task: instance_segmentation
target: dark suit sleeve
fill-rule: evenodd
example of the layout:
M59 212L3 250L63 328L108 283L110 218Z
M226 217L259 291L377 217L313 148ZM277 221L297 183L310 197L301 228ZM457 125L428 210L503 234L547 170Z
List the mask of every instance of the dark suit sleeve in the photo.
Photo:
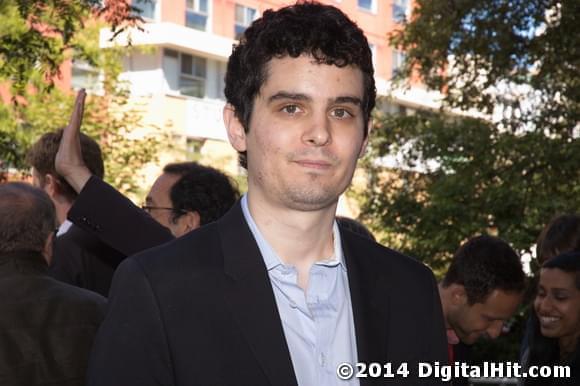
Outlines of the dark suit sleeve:
M444 324L444 319L442 311L442 307L437 284L433 275L431 272L429 272L432 290L432 327L427 330L431 333L427 338L431 344L429 347L430 352L428 353L429 361L430 363L438 362L443 365L448 363L446 328Z
M149 281L138 262L133 258L128 258L118 268L114 277L107 314L95 340L88 369L87 386L117 386L134 385L145 386L174 385L172 367L161 314L157 304L156 298Z
M68 214L68 219L84 230L98 237L101 241L125 255L129 256L139 252L170 241L173 237L168 229L161 225L140 208L134 205L131 201L105 182L96 177L92 176L78 196Z

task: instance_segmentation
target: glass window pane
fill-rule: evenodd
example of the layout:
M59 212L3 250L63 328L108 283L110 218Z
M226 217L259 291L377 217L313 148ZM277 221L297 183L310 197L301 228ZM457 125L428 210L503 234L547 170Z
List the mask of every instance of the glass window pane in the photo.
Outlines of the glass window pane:
M237 40L239 40L243 34L246 28L245 26L238 24L237 23L234 27L234 33L235 37L233 37Z
M372 0L358 0L358 6L365 9L370 10L372 9Z
M198 0L199 4L198 5L198 11L206 13L208 12L208 1L206 0Z
M152 19L154 18L155 4L155 0L134 0L133 2L133 6L141 11L139 14L140 17Z
M252 8L247 8L247 23L248 25L252 23L254 20L256 16L256 10Z
M236 4L235 9L235 22L240 24L244 24L244 7Z
M194 9L195 3L194 5L194 0L186 0L186 9L194 10L195 8Z
M205 93L205 88L204 81L199 79L194 79L186 77L180 77L180 86L179 84L181 94L190 96L194 97L203 98Z
M206 30L206 26L207 16L202 15L197 13L187 11L186 14L186 26L192 28L204 31Z
M192 56L187 54L182 54L181 59L181 73L188 74L193 74L192 68L193 64Z
M196 57L192 57L194 58L193 66L194 64L194 68L193 75L203 78L207 77L206 76L206 62L205 58Z

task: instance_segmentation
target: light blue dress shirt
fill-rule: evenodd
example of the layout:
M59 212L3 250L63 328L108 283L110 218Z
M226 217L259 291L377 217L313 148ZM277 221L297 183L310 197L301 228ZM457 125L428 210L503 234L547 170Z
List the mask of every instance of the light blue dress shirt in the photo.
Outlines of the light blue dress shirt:
M308 289L305 293L297 284L297 269L284 263L263 236L253 219L248 208L247 194L241 200L243 213L263 257L269 276L298 383L301 386L359 386L357 378L346 381L340 380L336 375L337 365L344 362L357 363L357 352L352 309L346 266L344 260L339 229L336 220L333 226L334 246L334 254L327 260L317 262L310 268Z

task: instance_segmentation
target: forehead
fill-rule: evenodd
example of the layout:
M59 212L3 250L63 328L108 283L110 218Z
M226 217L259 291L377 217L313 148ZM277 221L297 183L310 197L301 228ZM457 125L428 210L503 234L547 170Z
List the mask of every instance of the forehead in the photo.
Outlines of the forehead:
M272 59L265 65L265 79L260 90L259 96L267 97L271 94L281 90L297 92L319 98L326 98L330 99L345 95L358 97L362 99L364 87L363 73L358 67L350 66L340 67L316 62L310 55L302 55L296 58L288 56Z
M576 289L576 273L567 272L557 268L541 268L540 279L539 284L546 288Z
M147 197L149 199L158 199L162 197L169 197L169 192L171 188L180 177L176 174L164 173L158 177L152 186L149 193Z
M479 311L489 317L497 319L508 319L515 311L522 299L523 294L515 292L511 292L495 289L490 294L487 298L484 303L477 303L472 307L477 307Z

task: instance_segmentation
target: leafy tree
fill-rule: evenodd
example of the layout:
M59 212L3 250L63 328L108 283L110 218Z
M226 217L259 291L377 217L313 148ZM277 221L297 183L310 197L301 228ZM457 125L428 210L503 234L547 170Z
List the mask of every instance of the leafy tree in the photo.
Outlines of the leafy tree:
M530 252L540 231L552 216L560 212L577 212L580 207L580 90L580 24L576 19L580 12L580 1L569 0L416 0L412 16L390 35L391 45L406 53L406 62L399 72L395 84L404 87L416 81L442 94L442 108L438 111L421 111L413 115L401 116L377 114L375 130L371 138L371 151L365 161L370 187L365 193L362 215L381 234L386 243L428 263L441 275L454 251L468 238L479 233L494 234L510 242L516 250ZM517 359L522 330L525 323L525 313L521 310L513 320L510 336L474 347L474 361ZM388 159L398 159L399 167L390 169L383 166Z
M0 80L10 80L12 95L22 95L30 80L39 72L45 76L43 87L52 88L55 77L59 75L60 66L65 59L67 51L73 49L82 53L84 48L75 39L76 34L84 29L86 21L95 18L100 18L110 25L113 30L118 33L128 26L137 26L140 19L127 0L108 0L103 2L99 0L2 0L0 4Z
M580 10L578 1L498 0L418 0L411 18L391 35L391 44L406 52L406 62L399 74L399 82L418 79L430 89L441 91L443 97L442 110L406 116L379 115L372 139L372 150L367 163L371 184L363 209L363 216L385 233L384 240L427 262L440 272L446 265L446 261L466 238L479 233L492 233L507 240L519 251L529 251L544 224L557 212L577 211L580 206L580 157L579 130L580 98L579 49L580 25L574 19ZM386 155L400 159L400 168L388 170L381 166Z
M63 59L69 59L73 55L86 61L102 72L102 87L87 98L82 130L99 142L103 150L106 170L106 179L123 192L131 194L135 197L141 194L140 180L135 172L150 162L154 162L167 135L163 134L155 127L145 127L141 121L141 112L135 107L129 104L129 93L126 85L117 79L122 69L121 60L127 49L123 48L100 49L98 35L103 23L93 20L85 23L83 29L78 31L69 41L71 47L79 47L76 51L69 50L63 53ZM0 170L9 166L18 169L26 169L24 154L33 142L43 133L54 130L67 124L74 101L74 95L54 87L47 87L46 74L43 68L37 67L28 72L26 87L22 88L15 103L0 105L0 157L3 161ZM139 134L143 129L149 133Z

